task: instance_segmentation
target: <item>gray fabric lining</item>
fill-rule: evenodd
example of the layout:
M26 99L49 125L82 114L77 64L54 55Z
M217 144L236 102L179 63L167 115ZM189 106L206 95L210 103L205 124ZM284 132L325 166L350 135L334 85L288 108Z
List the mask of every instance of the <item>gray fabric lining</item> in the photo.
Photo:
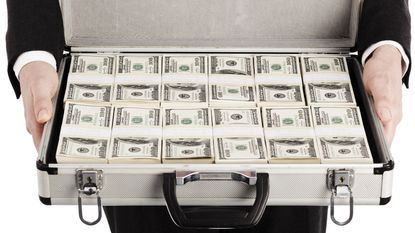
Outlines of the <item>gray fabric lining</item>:
M231 47L254 48L345 48L354 46L356 38L360 8L360 0L61 0L61 4L64 23L66 43L70 46L95 47L115 47L119 46L132 47L138 46L173 47L206 47L227 48Z

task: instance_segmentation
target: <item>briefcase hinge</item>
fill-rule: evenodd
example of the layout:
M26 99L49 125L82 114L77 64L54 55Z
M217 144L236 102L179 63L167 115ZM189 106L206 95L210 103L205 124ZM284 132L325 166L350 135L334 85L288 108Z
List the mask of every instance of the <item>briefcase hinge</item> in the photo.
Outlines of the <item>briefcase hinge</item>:
M352 188L354 181L354 170L350 169L328 169L327 176L327 188L331 190L330 209L330 215L333 222L338 225L342 226L346 225L352 221L353 215L353 209L354 201L352 193ZM349 211L349 218L345 221L338 221L334 215L335 199L343 199L348 197Z
M78 193L78 213L81 221L87 225L94 225L98 223L101 219L102 215L101 200L100 194L99 194L103 187L103 171L101 170L85 169L87 170L76 170L76 181ZM82 205L82 198L86 196L91 196L95 194L98 208L98 215L97 219L93 221L89 221L85 220L83 216Z

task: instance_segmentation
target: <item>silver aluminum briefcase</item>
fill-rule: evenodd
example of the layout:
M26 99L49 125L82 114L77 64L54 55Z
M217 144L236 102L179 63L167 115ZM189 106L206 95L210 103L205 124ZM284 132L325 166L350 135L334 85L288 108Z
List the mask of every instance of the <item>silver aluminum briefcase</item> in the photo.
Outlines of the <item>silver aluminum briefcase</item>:
M55 112L53 119L46 124L37 163L40 201L49 205L78 205L81 220L88 225L98 222L101 216L101 205L167 205L175 224L186 227L240 227L253 225L258 222L266 205L331 205L332 220L341 225L347 224L352 219L353 205L382 205L388 203L391 197L392 178L394 163L384 138L381 124L374 112L371 101L363 87L361 66L355 57L350 54L350 49L355 45L361 4L360 0L205 0L177 0L173 1L157 0L61 0L66 42L69 53L75 52L92 53L232 53L291 53L295 54L314 53L346 55L357 102L361 109L366 132L375 164L248 164L238 165L208 164L204 165L164 164L57 164L55 156L63 113L63 97L71 56L65 56L59 69L60 91L54 100ZM99 205L98 220L91 222L82 219L82 208L84 204ZM343 223L334 219L334 209L337 204L350 205L350 218ZM200 216L211 216L207 218L188 217L185 206L204 206L200 211ZM214 217L219 213L225 213L232 217L225 221ZM246 207L238 210L237 206L251 206L246 213Z

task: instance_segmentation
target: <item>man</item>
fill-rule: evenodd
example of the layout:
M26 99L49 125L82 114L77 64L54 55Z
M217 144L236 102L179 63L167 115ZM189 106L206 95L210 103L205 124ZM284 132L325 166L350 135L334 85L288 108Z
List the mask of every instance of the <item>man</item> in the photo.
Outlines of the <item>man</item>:
M22 94L24 104L27 130L32 134L35 145L38 149L43 128L43 124L49 120L52 114L51 99L56 92L58 80L56 70L62 55L64 44L62 18L57 0L8 0L9 26L7 37L7 49L9 58L8 73L18 98ZM408 80L410 68L410 18L407 0L365 0L363 7L357 46L356 48L364 65L364 84L369 94L373 96L377 114L383 124L388 142L392 142L396 127L401 119L402 111L402 81L408 86ZM236 230L223 230L219 232L286 232L293 233L308 232L325 232L327 213L327 207L268 207L259 225L252 229ZM116 233L131 232L201 232L203 231L182 230L176 227L170 219L165 207L104 207L112 232Z

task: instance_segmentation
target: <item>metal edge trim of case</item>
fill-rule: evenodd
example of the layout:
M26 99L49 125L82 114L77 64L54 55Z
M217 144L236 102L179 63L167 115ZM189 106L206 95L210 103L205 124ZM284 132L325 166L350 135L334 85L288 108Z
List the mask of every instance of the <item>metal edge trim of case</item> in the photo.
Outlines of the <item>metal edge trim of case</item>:
M379 203L380 205L384 205L388 204L391 200L392 197L390 196L391 197L384 198L380 198L380 202Z
M58 174L58 170L59 169L50 167L46 164L42 162L44 161L38 160L36 162L36 166L39 171L44 171L48 173L50 175L56 175Z
M46 198L46 197L39 196L39 199L42 204L47 205L52 205L51 200L51 198L50 197Z
M395 164L393 160L389 160L387 163L383 164L384 165L380 168L374 168L374 174L377 175L383 175L384 173L384 172L393 170L395 166Z

